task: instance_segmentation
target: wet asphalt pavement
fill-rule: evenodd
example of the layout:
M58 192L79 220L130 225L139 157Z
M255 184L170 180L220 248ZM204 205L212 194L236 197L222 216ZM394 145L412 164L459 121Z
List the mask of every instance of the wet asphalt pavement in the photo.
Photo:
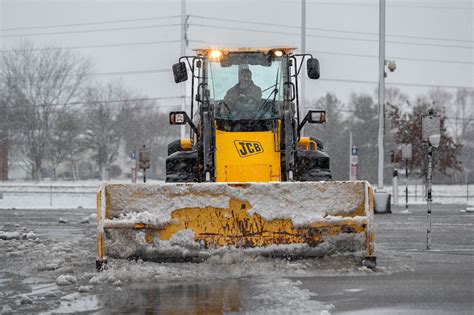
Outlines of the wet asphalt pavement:
M412 206L404 213L394 208L394 213L376 215L376 248L378 263L378 272L363 272L337 275L338 270L315 276L284 275L294 283L298 283L299 290L295 294L312 294L306 307L301 308L291 304L292 300L298 302L299 296L283 296L285 283L279 282L284 289L275 296L269 296L260 306L254 296L260 292L255 283L255 279L248 276L225 279L180 279L176 281L141 281L118 284L116 280L90 285L91 279L95 274L95 225L82 223L95 210L87 209L61 210L0 210L0 231L34 231L39 240L26 242L0 240L0 296L0 313L90 313L203 314L240 313L270 310L278 313L279 309L289 314L292 310L311 313L312 306L318 312L325 309L309 302L314 300L333 307L328 310L332 313L369 314L391 313L442 314L474 314L474 214L461 212L462 206L447 206L434 204L432 219L432 250L426 251L426 206ZM75 275L77 283L67 286L56 285L57 277L69 273ZM59 217L69 220L66 224L58 224ZM90 286L79 293L81 287Z
M379 266L388 266L398 259L414 271L401 272L371 277L338 277L311 279L300 279L303 283L303 287L317 291L321 286L325 288L325 293L319 295L319 300L336 305L333 313L367 314L394 313L398 312L417 313L474 314L474 214L460 212L464 207L458 205L452 206L435 205L432 214L432 246L430 251L426 251L426 235L427 227L426 206L410 206L407 213L401 213L395 209L395 213L376 215L376 248Z

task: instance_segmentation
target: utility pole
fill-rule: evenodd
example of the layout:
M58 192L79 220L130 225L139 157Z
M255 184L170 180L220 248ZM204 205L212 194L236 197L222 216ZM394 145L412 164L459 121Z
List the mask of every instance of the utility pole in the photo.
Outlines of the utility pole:
M186 0L181 0L181 25L180 52L180 56L184 56L186 53L186 39L187 41L186 34ZM182 84L181 87L182 91L181 92L181 109L182 111L186 111L186 84ZM185 138L186 129L184 124L180 126L181 139Z
M384 157L383 139L384 117L384 106L385 98L384 100L385 86L385 0L380 0L379 25L379 86L378 93L379 109L378 113L379 117L378 140L378 182L377 189L382 191L383 187L383 179Z
M383 173L384 169L384 147L383 143L384 125L384 108L385 98L384 94L385 90L385 0L380 0L379 5L379 76L378 99L379 106L378 117L379 126L378 131L378 181L377 188L374 195L375 207L376 212L384 213L390 211L389 197L390 195L384 189Z
M301 7L301 53L304 54L306 53L306 0L302 0ZM302 105L300 109L302 115L304 116L306 113L305 92L305 83L306 75L304 71L301 77L301 100L300 104ZM304 127L303 129L303 136L304 134Z

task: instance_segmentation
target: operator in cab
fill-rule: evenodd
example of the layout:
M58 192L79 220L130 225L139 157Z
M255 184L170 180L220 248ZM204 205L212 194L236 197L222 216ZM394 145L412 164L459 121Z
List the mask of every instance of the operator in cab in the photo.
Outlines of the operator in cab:
M229 115L235 119L247 119L252 117L261 104L262 92L261 88L254 84L252 80L252 72L248 69L241 69L239 75L239 82L234 86L228 90L224 98L224 107L229 113Z

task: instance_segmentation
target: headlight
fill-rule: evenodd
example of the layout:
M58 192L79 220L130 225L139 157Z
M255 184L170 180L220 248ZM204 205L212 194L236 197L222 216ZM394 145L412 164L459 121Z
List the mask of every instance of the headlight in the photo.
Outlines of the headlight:
M222 52L218 50L212 50L209 55L211 59L218 59L222 56Z

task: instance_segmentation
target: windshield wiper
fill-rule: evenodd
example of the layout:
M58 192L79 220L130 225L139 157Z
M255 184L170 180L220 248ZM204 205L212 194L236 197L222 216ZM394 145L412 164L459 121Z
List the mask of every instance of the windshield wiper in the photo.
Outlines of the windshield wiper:
M262 113L260 116L264 117L263 116L268 109L266 109L267 103L270 104L268 101L272 95L273 93L273 104L275 104L276 97L278 93L279 70L280 69L277 69L276 80L275 84L271 86L275 87L274 88L269 95L262 105L258 110L256 115L254 118L255 121L257 121L262 117L259 117L259 114ZM265 91L269 89L270 87L265 90Z

